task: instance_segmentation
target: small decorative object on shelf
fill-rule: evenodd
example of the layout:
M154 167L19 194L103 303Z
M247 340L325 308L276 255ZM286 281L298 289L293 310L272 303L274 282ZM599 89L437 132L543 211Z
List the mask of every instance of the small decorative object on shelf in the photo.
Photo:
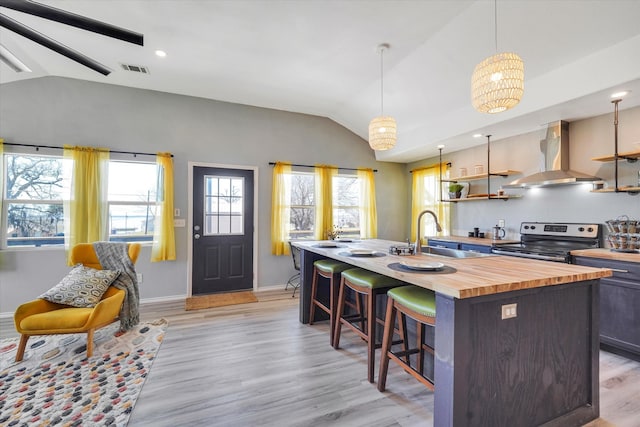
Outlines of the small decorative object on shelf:
M333 229L331 229L326 231L327 239L330 240L334 240L339 237L342 233L342 232L341 228L335 225L334 224Z
M461 198L461 194L464 187L462 184L461 184L454 183L450 184L448 188L449 194L450 199L457 199Z

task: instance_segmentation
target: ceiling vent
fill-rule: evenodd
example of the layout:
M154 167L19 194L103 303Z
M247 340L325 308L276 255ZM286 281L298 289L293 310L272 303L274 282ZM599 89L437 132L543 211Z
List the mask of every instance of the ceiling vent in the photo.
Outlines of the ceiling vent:
M145 74L150 74L148 67L139 65L124 64L120 64L123 69L127 71L135 72Z

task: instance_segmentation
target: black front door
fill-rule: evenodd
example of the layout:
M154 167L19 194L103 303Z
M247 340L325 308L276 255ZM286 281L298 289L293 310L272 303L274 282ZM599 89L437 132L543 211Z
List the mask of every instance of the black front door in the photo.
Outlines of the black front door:
M193 249L192 272L192 294L197 295L248 290L253 288L254 171L250 170L207 167L193 167Z

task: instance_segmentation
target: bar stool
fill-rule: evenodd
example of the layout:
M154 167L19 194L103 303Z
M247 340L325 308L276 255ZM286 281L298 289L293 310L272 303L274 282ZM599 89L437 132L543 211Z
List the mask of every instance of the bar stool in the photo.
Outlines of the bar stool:
M381 344L376 344L376 323L384 323L376 317L376 310L377 306L376 301L378 295L384 294L392 288L403 285L401 281L370 271L358 268L352 268L342 272L336 314L336 321L333 342L334 349L339 349L341 330L343 324L351 329L367 343L368 347L367 361L368 365L368 381L374 383L375 348L380 348ZM346 288L349 288L355 292L357 301L364 295L367 299L366 310L352 315L345 315L344 310L346 295ZM355 325L360 322L360 327ZM361 303L357 304L362 307Z
M328 314L330 322L330 344L333 345L333 332L335 325L335 314L337 294L341 272L352 267L351 265L330 259L323 259L314 262L314 270L311 291L311 300L309 318L309 324L312 325L315 319L315 310L316 306ZM319 277L329 279L330 292L328 305L323 304L317 297L318 283Z
M425 351L434 355L434 349L425 343L425 325L435 327L436 315L435 293L433 291L415 286L401 286L388 291L386 316L378 381L378 391L385 391L389 360L393 360L397 363L407 372L430 389L434 390L434 381L424 375L424 366L423 362ZM403 348L401 352L392 352L393 326L398 312L400 318L399 322L405 323L407 315L417 321L417 348ZM409 355L417 354L416 368L411 367ZM406 341L406 335L402 338Z

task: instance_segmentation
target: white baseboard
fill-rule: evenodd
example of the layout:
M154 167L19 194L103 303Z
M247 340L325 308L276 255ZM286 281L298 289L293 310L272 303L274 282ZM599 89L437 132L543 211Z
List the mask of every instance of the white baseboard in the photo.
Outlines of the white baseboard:
M186 301L187 295L172 295L174 296L169 296L150 298L145 298L140 300L140 305L144 305L148 304L170 302L182 301ZM257 291L266 291L284 289L284 285L274 285L270 286L259 287ZM14 312L0 312L0 319L13 318Z
M155 303L169 302L182 301L186 301L186 295L173 295L175 296L170 296L151 298L140 299L140 305L143 305ZM2 312L0 315L0 319L13 318L14 314L13 312Z
M170 296L150 298L141 299L140 301L140 305L143 305L155 303L171 302L180 301L185 301L187 297L186 295L173 295L175 296Z

